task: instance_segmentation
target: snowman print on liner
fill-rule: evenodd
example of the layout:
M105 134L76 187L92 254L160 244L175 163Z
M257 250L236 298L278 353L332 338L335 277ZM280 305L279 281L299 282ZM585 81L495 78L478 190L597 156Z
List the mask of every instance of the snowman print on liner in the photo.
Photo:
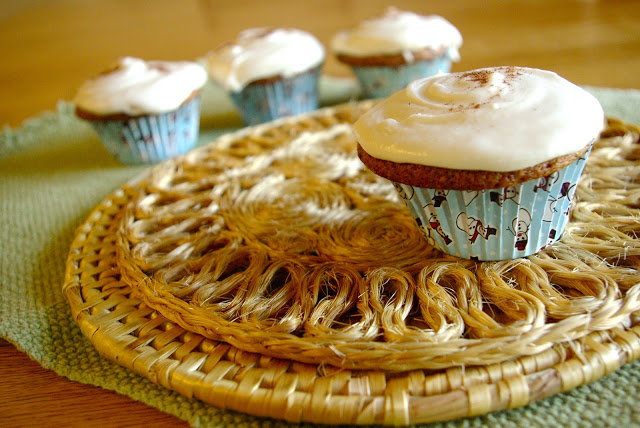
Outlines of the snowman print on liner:
M400 183L393 183L396 190L409 209L421 232L430 244L449 254L464 258L482 261L503 260L525 257L543 250L560 238L569 218L571 203L574 197L576 186L588 153L571 164L547 176L499 189L489 189L474 191L430 189L411 186Z

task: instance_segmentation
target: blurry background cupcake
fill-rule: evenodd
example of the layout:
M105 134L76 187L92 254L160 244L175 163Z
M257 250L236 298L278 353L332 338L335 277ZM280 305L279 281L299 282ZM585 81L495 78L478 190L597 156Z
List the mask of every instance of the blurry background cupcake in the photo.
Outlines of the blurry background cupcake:
M205 59L211 79L224 87L227 91L245 123L251 125L266 122L274 119L312 111L318 108L318 85L325 54L324 46L312 35L299 29L286 28L255 28L242 31L234 42L226 44L207 54Z
M602 107L592 95L552 72L518 67L496 67L435 76L418 80L379 103L359 118L353 127L358 141L358 154L366 166L375 173L392 181L428 241L446 253L467 259L500 260L523 257L536 253L560 239L566 225L575 189L593 142L598 138L605 122Z
M206 71L196 62L145 61L137 58L123 57L110 69L87 81L79 88L75 97L75 112L77 116L88 121L98 133L105 147L119 161L126 164L154 163L186 152L195 146L199 135L200 93L207 79Z
M412 12L389 8L380 16L363 21L355 28L339 32L332 38L331 48L338 60L350 66L360 82L363 98L376 98L385 97L398 90L404 88L407 84L416 79L433 75L439 72L450 72L452 61L459 61L459 49L462 44L461 33L450 23L438 15L419 15Z

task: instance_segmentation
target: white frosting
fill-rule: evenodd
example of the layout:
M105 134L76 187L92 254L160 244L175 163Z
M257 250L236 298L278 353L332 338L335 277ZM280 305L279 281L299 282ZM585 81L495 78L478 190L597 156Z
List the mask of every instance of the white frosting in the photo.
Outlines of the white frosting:
M429 48L436 50L444 47L449 50L449 54L453 60L459 60L458 49L462 44L462 37L459 31L447 20L437 15L420 15L410 12L391 9L379 17L363 21L355 28L337 33L330 42L334 53L357 57L364 57L368 56L402 54L411 59L411 52Z
M233 43L224 45L207 55L207 60L210 76L230 91L239 91L252 81L276 76L289 77L311 69L322 64L325 57L325 51L322 45L315 37L308 33L297 29L279 29L256 28L243 31Z
M365 151L373 157L401 163L410 163L455 169L498 171L502 172L523 169L551 159L578 151L597 138L604 125L604 113L598 101L589 93L552 72L521 67L498 67L448 74L442 74L412 82L404 89L377 104L353 125L357 139Z
M80 87L73 101L81 108L99 115L106 115L123 113L128 115L157 114L168 112L176 109L195 91L203 87L207 79L207 74L203 67L193 62L186 62L146 61L130 57L119 58L116 68L87 81Z

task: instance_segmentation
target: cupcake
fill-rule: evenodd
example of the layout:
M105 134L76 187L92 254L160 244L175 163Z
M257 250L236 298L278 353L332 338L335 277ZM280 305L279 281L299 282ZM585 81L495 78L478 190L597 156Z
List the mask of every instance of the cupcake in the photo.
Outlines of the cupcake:
M198 64L191 62L146 61L130 57L123 57L110 69L87 81L79 88L74 100L76 115L90 123L98 134L107 150L119 161L126 164L137 164L154 163L186 152L195 146L199 135L200 93L207 79L206 71Z
M440 72L450 72L452 61L459 61L458 50L462 43L461 33L449 22L438 15L422 15L390 8L381 16L364 21L354 28L337 33L331 41L331 47L339 61L350 66L360 83L362 94L364 98L379 98L386 97L417 79L434 75Z
M288 28L277 29L265 28L255 28L242 31L235 41L224 45L206 55L206 60L210 77L226 89L246 125L258 124L282 117L290 116L315 110L318 106L318 84L325 53L324 47L314 36L301 30Z
M570 206L578 180L592 145L605 124L603 111L597 100L587 92L552 72L522 67L496 67L434 76L417 80L376 105L358 119L354 125L360 159L374 173L392 182L428 241L450 255L477 260L507 260L531 255L560 239L568 219Z

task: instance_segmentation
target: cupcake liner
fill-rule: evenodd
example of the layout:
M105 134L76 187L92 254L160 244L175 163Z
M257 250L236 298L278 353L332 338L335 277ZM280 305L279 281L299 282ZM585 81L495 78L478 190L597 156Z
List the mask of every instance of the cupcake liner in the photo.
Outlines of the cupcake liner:
M318 85L320 74L320 66L308 71L291 77L278 79L273 81L254 83L250 84L238 92L231 92L229 95L246 125L254 125L270 121L282 117L291 116L316 110L319 104L318 97Z
M121 120L91 120L91 124L100 137L102 142L111 155L123 164L146 164L155 163L187 152L195 146L199 133L200 105L200 97L195 97L175 111L156 115L147 115Z
M451 58L447 54L428 60L422 60L409 64L389 66L352 66L352 70L358 79L360 84L363 98L385 98L397 91L402 89L415 80L431 76L441 72L449 73L451 66Z
M445 253L467 259L486 261L506 260L524 257L540 251L560 239L568 221L570 208L576 186L588 156L589 151L569 165L548 176L503 188L474 191L440 190L415 187L399 183L393 183L426 239Z

